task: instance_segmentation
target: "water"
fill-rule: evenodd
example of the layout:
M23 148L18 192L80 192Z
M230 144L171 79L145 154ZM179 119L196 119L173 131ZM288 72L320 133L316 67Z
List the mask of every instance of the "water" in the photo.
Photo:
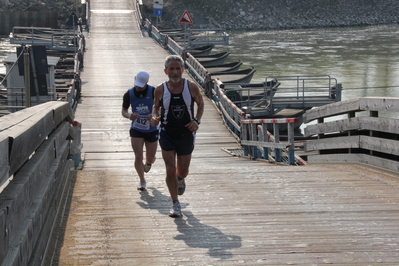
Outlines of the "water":
M251 83L263 82L267 76L302 75L330 75L343 85L342 100L371 96L382 97L399 97L399 25L384 25L380 26L313 29L303 29L272 31L258 31L230 32L230 45L214 47L213 52L230 51L229 61L241 60L244 64L241 68L253 66L257 71L254 76ZM380 112L379 117L399 118L399 113ZM325 120L343 119L343 115L335 118Z
M384 25L382 26L338 28L299 29L293 30L230 32L230 45L215 47L213 53L224 51L230 51L229 61L240 59L245 64L241 68L252 66L257 70L251 83L263 82L267 76L296 75L329 75L337 79L343 86L342 100L368 96L399 97L399 25ZM9 38L0 38L0 62L8 54L15 51L15 45L9 45ZM0 73L5 73L5 66L0 63ZM387 113L386 116L390 117L399 115Z
M16 45L11 45L9 39L10 38L1 38L0 36L0 74L5 74L6 72L6 68L3 62L3 61L7 56L8 54L17 52L16 51ZM1 89L5 88L0 84L0 89ZM0 79L0 83L2 81L2 79Z
M307 29L272 31L234 32L230 33L230 46L218 46L213 51L230 51L230 60L240 59L246 67L253 66L257 71L251 83L263 82L267 76L295 75L329 75L336 78L344 87L342 100L368 96L378 96L399 97L399 25L345 28Z
M4 74L6 73L6 69L4 64L3 61L6 58L8 54L17 52L16 51L16 45L11 45L9 39L10 38L0 38L0 73Z

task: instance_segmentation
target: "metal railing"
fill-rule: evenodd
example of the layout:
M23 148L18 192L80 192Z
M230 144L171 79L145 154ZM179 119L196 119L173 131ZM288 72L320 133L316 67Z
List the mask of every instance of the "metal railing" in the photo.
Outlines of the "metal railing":
M264 85L256 88L252 86L250 87L229 85L224 88L231 95L235 95L235 104L239 106L248 113L255 117L273 115L285 108L302 109L307 109L341 101L342 85L337 83L336 79L326 75L324 76L278 76L266 77Z
M194 79L204 88L206 87L206 83L209 76L208 72L205 67L202 66L196 58L189 53L187 53L185 62L186 66L187 69Z
M184 48L179 45L178 43L168 36L166 34L165 42L166 40L165 46L168 51L172 54L178 55L182 56L184 53Z
M78 31L74 30L57 29L38 27L13 27L12 31L10 34L10 43L13 44L30 45L45 46L49 49L72 51L76 52L80 49L84 50L84 36L78 33Z
M241 133L241 126L240 124L242 120L246 118L245 113L226 96L223 91L219 87L221 83L219 82L214 82L213 94L212 92L214 102L221 113L222 117L230 131L232 131L237 138L239 138Z
M304 164L295 156L294 145L294 132L295 124L299 122L298 118L264 119L245 119L249 116L227 96L224 88L224 84L219 81L214 81L212 90L213 100L215 104L220 111L223 119L226 125L233 134L239 139L244 150L244 155L256 159L265 159L270 161L287 163L291 165ZM287 142L280 142L280 130L287 131L288 137ZM272 127L274 136L267 130Z
M148 32L149 36L151 37L164 47L172 40L182 48L182 50L189 47L195 47L199 46L212 44L217 45L229 45L229 35L222 29L177 29L174 31L162 32L157 29L148 19L144 19L142 23L142 29ZM183 55L180 52L179 55Z
M217 45L228 45L229 43L229 35L222 29L190 29L185 31L184 35L184 39L182 39L183 42L185 47L192 47L212 44Z

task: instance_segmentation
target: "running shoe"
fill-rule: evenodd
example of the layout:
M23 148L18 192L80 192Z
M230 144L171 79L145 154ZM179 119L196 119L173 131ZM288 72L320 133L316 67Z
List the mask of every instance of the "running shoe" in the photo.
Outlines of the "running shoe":
M140 181L138 186L137 189L142 191L146 190L146 181Z
M178 202L174 203L173 202L173 207L170 211L169 216L172 217L182 217L181 208L180 203Z
M177 176L178 182L178 195L183 195L185 191L186 186L185 183L185 179Z
M145 165L144 163L144 172L147 173L150 171L152 164L150 164L146 163Z

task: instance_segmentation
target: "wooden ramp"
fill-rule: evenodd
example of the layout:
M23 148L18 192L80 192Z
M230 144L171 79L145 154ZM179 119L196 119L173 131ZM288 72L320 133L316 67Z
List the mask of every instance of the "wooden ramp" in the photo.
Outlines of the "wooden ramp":
M172 203L164 181L165 171L160 152L151 171L146 175L148 191L140 193L136 190L138 180L133 165L133 155L128 134L129 121L121 116L122 95L133 83L134 74L141 69L150 72L150 83L155 85L164 80L163 61L168 53L150 39L142 38L131 13L121 11L134 9L127 0L109 1L91 0L93 10L91 36L87 40L81 102L77 109L75 119L82 123L82 138L85 163L74 183L63 221L51 246L56 247L54 255L46 265L273 265L399 265L399 175L360 165L337 165L333 164L298 166L279 165L233 157L221 149L236 149L238 145L222 123L219 115L209 100L205 100L206 108L198 136L185 194L181 198L183 218L174 219L167 216Z

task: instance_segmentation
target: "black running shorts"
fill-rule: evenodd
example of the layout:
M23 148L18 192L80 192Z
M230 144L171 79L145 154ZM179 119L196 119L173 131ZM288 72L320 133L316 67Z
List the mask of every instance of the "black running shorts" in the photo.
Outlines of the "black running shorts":
M175 138L168 135L164 130L160 130L160 136L159 143L161 148L166 151L171 151L175 150L178 155L188 155L192 153L194 149L195 141L195 137L196 133L194 131L193 133L184 135L184 137L180 138Z
M132 128L130 128L130 137L139 138L143 138L145 141L152 142L158 141L159 137L159 131L157 130L150 132L143 132L136 130Z

